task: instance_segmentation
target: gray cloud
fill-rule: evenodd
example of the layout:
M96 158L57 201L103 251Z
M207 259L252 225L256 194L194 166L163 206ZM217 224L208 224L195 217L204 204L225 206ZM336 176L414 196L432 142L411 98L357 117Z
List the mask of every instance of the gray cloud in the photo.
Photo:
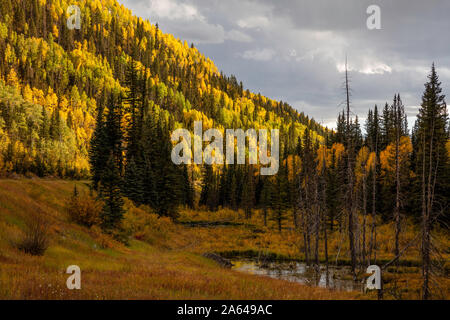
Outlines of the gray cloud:
M192 42L222 70L228 74L234 74L250 89L275 99L286 101L299 110L329 125L333 123L344 99L342 87L343 79L342 67L348 54L352 91L352 102L354 111L362 120L373 105L383 106L386 101L391 101L396 91L400 93L410 115L413 117L421 98L423 87L432 62L436 62L445 93L450 90L450 46L447 35L450 30L450 20L447 16L450 11L450 1L438 0L425 1L417 0L295 0L134 0L118 0L137 14L148 19L153 23L158 22L162 30L173 34L183 40ZM373 4L381 7L381 30L367 30L367 7Z

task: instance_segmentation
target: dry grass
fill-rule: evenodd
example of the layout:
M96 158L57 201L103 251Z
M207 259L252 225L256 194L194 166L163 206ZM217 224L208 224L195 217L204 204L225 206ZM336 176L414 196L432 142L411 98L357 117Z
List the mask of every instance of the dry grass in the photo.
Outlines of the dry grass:
M184 210L179 218L183 221L209 222L222 221L235 224L227 227L209 227L195 228L195 234L189 238L191 250L197 252L213 251L224 254L250 256L256 257L265 255L271 258L304 260L302 235L294 230L292 221L287 222L281 235L277 232L277 226L270 222L266 228L263 224L263 219L260 212L256 211L250 220L245 220L243 212L238 213L228 210L222 210L214 212ZM390 267L383 272L385 299L419 299L421 295L421 285L420 232L419 227L408 220L403 223L399 246L405 247L412 243L404 253L399 262L399 268ZM434 276L433 287L434 297L440 299L450 299L449 259L450 237L448 230L437 227L433 232L434 243L441 253L440 257L436 256L432 257L441 262L441 267ZM377 239L377 262L371 262L382 266L394 258L394 227L392 223L382 224L378 220ZM336 230L328 235L329 261L333 264L350 264L350 259L346 231ZM322 261L324 258L324 252L323 239L321 239L319 254ZM361 268L360 278L364 276L365 267ZM376 298L374 293L369 293L366 297ZM365 242L369 244L369 234ZM371 223L369 218L367 224Z
M0 299L352 299L360 297L358 293L346 293L308 287L293 283L243 274L235 271L221 268L215 263L197 254L202 247L193 240L197 230L173 224L149 214L144 208L131 208L124 225L144 241L130 240L130 247L126 247L101 234L96 228L90 229L72 223L65 210L65 204L73 189L74 182L42 180L0 180ZM51 241L49 247L43 256L34 256L26 254L11 245L10 240L25 230L25 220L33 212L44 212L50 225ZM82 273L82 290L67 290L65 285L68 275L64 273L68 266L74 264L80 266ZM78 190L87 190L83 183L77 182Z
M43 256L48 247L50 239L49 230L49 224L45 217L43 212L33 212L26 218L25 225L25 232L22 239L18 240L16 244L18 249L28 254L39 256Z
M227 222L228 226L194 227L173 223L167 219L158 217L145 207L136 208L128 200L125 205L127 210L123 227L132 237L128 248L105 235L96 227L88 228L73 223L66 210L67 200L72 194L75 182L56 180L0 180L0 299L356 299L375 299L375 294L336 292L273 279L244 274L231 270L220 268L216 263L201 256L205 252L265 254L280 258L302 259L302 243L300 235L292 229L292 223L288 222L282 234L274 232L275 226L263 227L261 215L257 211L249 222L243 219L243 214L227 210L216 212L182 210L180 220L191 221ZM384 273L385 297L391 299L417 299L420 295L420 268L414 265L419 263L419 243L407 250L403 262L412 266L404 266ZM24 235L27 220L34 212L43 212L50 226L49 230L51 238L50 246L42 257L32 256L17 249L10 241ZM380 225L378 232L378 259L387 261L392 258L393 245L392 225ZM330 260L345 263L348 259L347 244L337 231L330 235ZM64 284L68 276L64 271L71 264L80 265L82 272L82 290L69 291ZM448 299L450 284L448 277L440 277L436 296ZM419 232L413 224L405 223L402 244L407 244ZM438 229L434 235L444 250L450 246L448 231ZM80 195L88 190L84 182L76 182ZM443 256L448 262L448 252Z

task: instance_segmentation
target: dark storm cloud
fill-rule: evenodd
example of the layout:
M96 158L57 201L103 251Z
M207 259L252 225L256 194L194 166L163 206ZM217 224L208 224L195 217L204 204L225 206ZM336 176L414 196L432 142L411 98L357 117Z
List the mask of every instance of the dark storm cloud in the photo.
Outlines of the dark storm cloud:
M369 108L376 104L382 106L399 91L410 115L414 116L420 101L424 83L432 62L436 62L445 93L450 90L450 42L447 35L450 31L450 1L442 0L427 1L417 0L276 0L219 0L118 0L137 14L159 24L162 30L194 44L222 70L228 74L234 74L250 89L276 99L286 101L298 109L329 125L333 124L344 97L342 88L344 57L348 55L352 86L352 102L355 113L364 118ZM369 5L378 5L381 9L381 30L368 30L366 23L368 16L366 10Z

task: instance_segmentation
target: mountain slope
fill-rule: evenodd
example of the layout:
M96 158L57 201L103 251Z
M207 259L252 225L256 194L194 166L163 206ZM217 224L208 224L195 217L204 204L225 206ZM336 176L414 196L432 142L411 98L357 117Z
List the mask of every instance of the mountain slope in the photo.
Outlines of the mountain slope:
M87 0L75 1L55 0L4 0L0 5L0 51L3 58L0 62L0 166L0 172L12 172L80 178L88 174L87 152L95 124L96 111L99 105L105 106L111 92L127 95L131 83L127 79L128 72L132 66L137 68L146 84L142 99L176 126L191 128L194 120L203 120L204 128L214 127L223 128L280 128L282 136L287 137L281 143L292 149L307 125L319 139L328 132L315 122L282 102L277 102L244 89L234 76L228 77L222 74L210 59L205 57L195 48L159 30L158 26L135 16L127 9L113 0ZM69 5L77 5L81 10L81 30L69 30L66 23L69 16L66 11ZM126 111L128 102L124 102Z

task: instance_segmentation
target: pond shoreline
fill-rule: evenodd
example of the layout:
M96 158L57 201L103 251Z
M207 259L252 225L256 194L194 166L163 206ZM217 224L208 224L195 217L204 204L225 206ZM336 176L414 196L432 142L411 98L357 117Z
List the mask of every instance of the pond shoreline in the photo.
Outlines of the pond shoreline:
M226 259L232 260L235 259L255 259L260 261L269 262L297 262L306 263L306 260L299 257L294 257L288 256L274 252L265 252L253 250L239 250L219 251L213 252L216 254ZM335 257L330 257L328 264L330 266L351 266L351 262L350 259L340 258L336 261ZM396 265L403 267L420 267L420 261L402 260L398 260ZM391 261L391 259L377 259L376 264L381 266ZM319 264L324 265L326 261L323 259L319 259Z
M260 276L264 276L281 280L298 283L309 286L314 287L326 288L331 290L352 292L364 292L364 278L354 279L351 273L350 267L346 266L327 266L323 265L315 266L308 266L304 263L300 262L260 262L253 259L230 260L233 265L232 269L236 271Z

